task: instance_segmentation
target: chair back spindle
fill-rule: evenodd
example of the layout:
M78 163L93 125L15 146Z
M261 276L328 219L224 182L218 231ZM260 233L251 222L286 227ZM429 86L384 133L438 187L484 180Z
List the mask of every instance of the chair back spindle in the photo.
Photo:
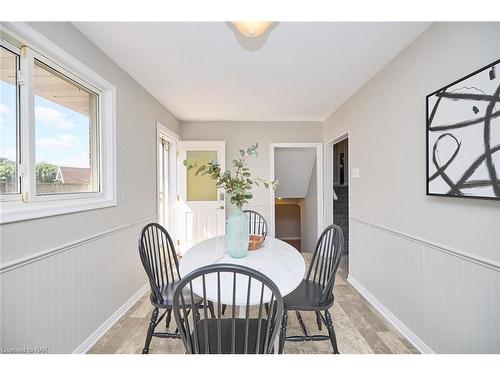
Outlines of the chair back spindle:
M163 302L162 289L180 279L178 259L175 250L172 239L166 230L160 225L156 223L150 223L143 228L140 235L138 244L141 261L148 277L152 292L159 303Z
M268 354L272 352L276 335L278 331L283 309L283 302L279 291L276 285L264 275L250 268L232 264L214 264L195 270L181 280L175 291L173 301L173 313L182 339L188 354ZM192 296L190 304L186 305L184 295L199 295L201 302L196 306ZM206 310L209 303L213 304L215 311L214 317ZM230 313L223 317L222 310L224 305L231 309ZM269 308L266 312L265 304L269 304Z
M243 210L244 213L248 215L249 221L249 234L256 234L261 235L265 238L267 235L268 230L267 225L267 223L263 216L257 212L252 210Z
M321 303L328 303L332 296L336 273L341 259L344 239L342 231L340 227L334 224L333 224L324 229L318 240L310 266L306 275L306 279L313 281L321 285L323 289L321 300Z

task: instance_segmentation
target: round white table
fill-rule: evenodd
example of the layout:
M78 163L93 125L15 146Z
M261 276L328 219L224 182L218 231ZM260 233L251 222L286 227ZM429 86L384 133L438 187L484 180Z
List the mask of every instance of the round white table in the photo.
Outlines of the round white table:
M300 253L292 246L278 239L271 237L267 237L262 248L257 250L249 251L245 258L231 258L227 252L227 242L225 236L219 236L198 243L186 252L180 261L180 273L182 278L192 271L204 266L220 263L236 264L252 268L264 274L276 284L283 297L293 291L304 278L305 270L305 262ZM233 277L229 274L221 275L221 303L231 305L233 296ZM248 277L239 274L236 281L236 305L241 306L246 304L247 299ZM217 301L216 274L206 277L206 295L209 300ZM260 304L260 287L253 287L254 280L251 286L250 305ZM200 285L193 284L193 291L200 296L203 289ZM264 303L270 299L270 295L264 295Z

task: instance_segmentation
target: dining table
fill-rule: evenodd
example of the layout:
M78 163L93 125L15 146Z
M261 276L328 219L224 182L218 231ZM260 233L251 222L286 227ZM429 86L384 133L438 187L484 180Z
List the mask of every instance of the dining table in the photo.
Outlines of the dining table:
M184 277L193 271L202 267L215 264L232 264L246 266L262 273L275 283L282 297L286 296L299 286L305 275L305 265L304 258L296 248L281 240L267 235L261 248L249 251L244 258L232 258L227 251L227 236L216 236L198 243L189 249L182 257L179 262L180 277ZM229 276L221 279L221 285L220 304L231 305L233 296L233 279ZM247 303L246 286L245 282L238 282L235 305L240 309L238 315L242 316ZM208 300L217 301L216 295L215 278L206 278L206 292ZM259 304L261 298L256 287L248 300L250 305ZM199 295L203 294L202 285L193 284L193 292Z

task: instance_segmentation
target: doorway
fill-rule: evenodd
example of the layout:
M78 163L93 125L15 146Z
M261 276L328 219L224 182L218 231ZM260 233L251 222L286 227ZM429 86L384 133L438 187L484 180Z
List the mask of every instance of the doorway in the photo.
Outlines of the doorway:
M349 202L348 179L348 138L346 138L333 145L333 223L337 225L342 229L344 236L344 247L343 251L344 255L348 255L349 231Z
M175 206L177 191L177 181L176 162L177 144L180 139L178 135L157 121L157 123L157 189L157 222L161 225L168 231L174 242L176 238L175 227L171 224L175 222Z
M322 143L279 143L271 144L270 157L270 180L277 179L281 186L275 191L271 191L271 207L270 234L277 238L287 242L302 252L313 252L319 236L323 229L323 180Z
M349 133L346 132L325 145L325 204L324 209L326 222L339 225L344 234L344 241L343 254L340 268L347 278L348 273L349 255L349 239L350 235L349 230L350 204L350 140Z
M275 199L275 237L289 244L294 247L300 252L303 250L302 245L303 245L302 234L302 225L303 223L301 219L303 210L300 208L303 204L303 199L299 198L282 198L281 196Z
M177 247L182 255L193 246L204 240L225 234L225 220L226 216L225 191L209 176L196 173L196 168L188 169L183 165L183 161L187 160L200 166L215 160L219 162L222 171L225 171L225 141L182 141L177 143L178 154L177 159L178 177L175 226L177 237Z
M169 152L172 143L166 138L161 135L158 142L158 223L168 230L170 226L169 214L171 209L169 200L168 198L170 189L169 178L170 173L169 162L170 157Z

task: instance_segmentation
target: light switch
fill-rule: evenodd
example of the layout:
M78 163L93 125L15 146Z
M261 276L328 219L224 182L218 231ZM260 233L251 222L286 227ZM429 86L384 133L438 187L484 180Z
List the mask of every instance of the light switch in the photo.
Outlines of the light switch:
M359 168L353 168L352 171L352 178L360 178L360 173Z

